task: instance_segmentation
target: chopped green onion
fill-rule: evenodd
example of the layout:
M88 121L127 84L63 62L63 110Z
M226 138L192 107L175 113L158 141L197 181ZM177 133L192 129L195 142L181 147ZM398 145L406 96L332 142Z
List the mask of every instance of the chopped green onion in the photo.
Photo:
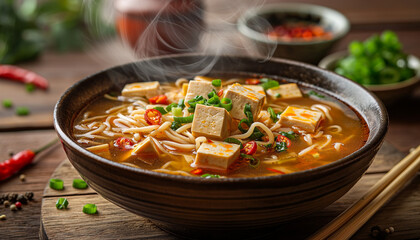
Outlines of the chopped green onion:
M178 103L178 107L179 107L183 110L185 108L184 99L180 99Z
M243 147L243 145L241 141L235 138L227 138L223 140L225 141L224 142L237 144L240 145L241 150Z
M7 108L11 108L13 105L12 101L9 99L4 99L2 102L3 107Z
M172 114L175 116L180 117L178 116L182 116L182 108L180 107L174 107L170 110L172 110Z
M59 198L56 203L56 208L61 210L62 209L68 208L67 207L69 203L67 199L65 198Z
M205 174L204 174L199 177L203 178L220 178L220 175L208 174L209 173Z
M19 116L24 116L29 115L30 112L28 108L26 107L19 107L17 108L16 109L16 114Z
M192 122L194 118L194 114L191 115L186 117L174 117L174 122L183 123L190 123Z
M49 184L50 188L57 190L63 190L64 188L64 184L63 180L59 179L50 179Z
M157 106L159 107L155 107L153 108L157 110L163 115L164 115L168 113L163 107L161 107Z
M260 162L259 160L250 155L249 155L242 153L241 152L240 156L245 159L249 160L249 166L253 168L257 168L259 166Z
M209 99L213 97L213 96L217 96L217 94L215 90L214 89L209 93L207 94L209 95L207 95Z
M195 109L196 108L190 107L188 109L189 114L190 113L194 113Z
M214 96L207 100L207 104L205 105L214 105L212 106L220 104L220 100L218 96L216 95L214 95Z
M35 85L31 83L27 83L26 85L25 83L25 87L26 91L30 93L34 91L35 89Z
M248 119L244 118L245 119L241 119L238 125L238 129L242 132L240 133L244 133L248 131L250 124ZM242 126L243 122L244 123L248 126L248 129L244 129Z
M312 95L317 97L320 98L325 98L325 96L312 90L308 92L308 95Z
M221 79L215 79L213 80L212 81L212 85L216 87L220 87L221 85L221 81L222 83Z
M270 119L271 118L273 122L277 122L278 118L278 116L271 107L268 107L267 110L270 115Z
M232 103L231 99L227 98L223 98L220 100L221 106L221 107L225 108L227 111L231 111L232 107Z
M271 79L266 79L268 80L263 81L263 79L261 79L261 82L263 82L261 85L265 91L271 88L274 88L279 86L279 82Z
M182 126L182 124L178 122L172 122L171 127L171 129L175 131L176 130Z
M177 107L179 105L176 103L172 103L168 105L165 110L168 112L170 112L173 107Z
M71 185L75 188L80 189L86 189L88 186L86 182L84 180L80 179L74 179L73 181L73 185Z
M97 208L95 204L87 204L83 206L83 213L90 214L96 214L97 212Z

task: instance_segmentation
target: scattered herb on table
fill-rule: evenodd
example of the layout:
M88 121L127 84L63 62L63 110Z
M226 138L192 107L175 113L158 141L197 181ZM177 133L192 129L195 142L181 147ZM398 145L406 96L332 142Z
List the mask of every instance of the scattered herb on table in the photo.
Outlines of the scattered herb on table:
M56 208L60 210L62 209L66 209L69 203L67 199L65 198L59 198L56 203Z
M64 184L63 180L59 179L50 179L49 184L50 188L51 188L55 190L63 190L64 188Z
M22 107L17 107L16 110L16 114L19 116L25 116L30 114L30 110L26 107L24 107L20 106Z
M97 212L97 206L94 204L87 204L83 206L83 213L90 214L96 214Z
M84 180L80 179L75 179L73 180L73 184L72 186L77 189L85 189L89 186L87 184Z
M8 99L4 99L2 102L3 107L7 108L11 108L13 105L13 104L12 100Z

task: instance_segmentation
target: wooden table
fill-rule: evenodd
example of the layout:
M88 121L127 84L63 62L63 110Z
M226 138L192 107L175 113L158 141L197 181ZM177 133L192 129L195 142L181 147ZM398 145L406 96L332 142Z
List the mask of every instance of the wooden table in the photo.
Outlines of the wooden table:
M46 77L51 82L51 89L47 92L37 90L33 93L26 93L22 85L7 81L0 81L0 100L7 98L12 98L16 106L23 105L29 107L32 113L27 117L17 117L12 110L0 108L0 159L7 159L10 153L29 148L33 149L56 137L52 123L52 113L54 104L65 90L78 80L101 69L131 60L118 51L118 57L112 58L116 54L107 47L100 47L84 53L76 53L60 54L47 52L38 61L20 65ZM349 17L352 24L352 30L336 47L334 51L345 49L348 43L353 40L362 40L374 33L379 33L387 28L396 31L407 52L420 57L420 1L416 0L397 1L364 1L360 0L350 1L314 0L307 0L303 2L316 3L337 9ZM0 206L0 214L7 214L7 220L0 222L0 239L34 239L38 238L42 192L54 170L65 157L65 152L57 145L50 150L39 156L36 161L21 172L26 175L26 182L21 182L18 175L0 183L0 194L10 192L23 193L27 191L35 192L35 200L24 206L22 210L13 212ZM355 235L353 239L370 239L366 234L366 230L375 225L388 226L395 226L396 232L392 235L396 239L411 239L420 238L420 203L420 179L418 175L405 189L382 209ZM408 153L409 149L420 144L420 89L417 89L415 95L408 101L389 109L390 121L389 131L386 137L386 142L388 149L393 149L402 156ZM240 12L238 7L232 8L235 4L219 0L207 0L206 4L210 21L216 24L222 24L220 18L227 19L232 22ZM395 163L384 163L374 160L382 165L376 165L375 170L366 174L364 187L356 187L352 189L352 194L361 195ZM330 215L318 220L313 219L315 225L325 223L332 219ZM242 3L240 10L246 9L246 4L252 4L251 1L236 1ZM216 29L224 29L222 25L217 25ZM337 205L332 205L332 211L336 210ZM350 200L342 204L351 205ZM302 231L293 228L288 231Z

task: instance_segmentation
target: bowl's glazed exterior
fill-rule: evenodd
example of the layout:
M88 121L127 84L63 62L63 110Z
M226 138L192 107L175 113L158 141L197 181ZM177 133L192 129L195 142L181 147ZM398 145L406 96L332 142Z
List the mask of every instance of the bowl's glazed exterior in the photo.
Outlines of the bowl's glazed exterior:
M226 235L226 231L242 233L234 236L239 238L248 237L259 233L258 229L270 227L311 213L327 206L345 194L360 178L368 167L382 144L388 125L388 118L385 108L377 98L359 85L338 75L313 66L287 60L275 59L267 61L245 57L224 57L212 58L213 65L209 74L217 76L226 74L245 76L261 75L276 76L292 79L304 86L309 86L334 97L354 108L367 123L371 132L365 146L345 158L315 169L284 175L268 177L245 178L206 179L171 175L143 170L116 163L93 154L76 144L72 135L73 121L82 108L95 98L113 89L121 89L126 82L141 81L141 77L150 72L150 67L158 65L166 69L143 80L174 80L180 77L192 77L191 72L196 70L208 56L194 55L174 55L149 59L109 69L86 78L68 89L58 102L54 113L56 130L61 139L68 158L80 174L92 188L105 198L123 208L150 219L166 230L182 235L206 237L232 238L232 235Z

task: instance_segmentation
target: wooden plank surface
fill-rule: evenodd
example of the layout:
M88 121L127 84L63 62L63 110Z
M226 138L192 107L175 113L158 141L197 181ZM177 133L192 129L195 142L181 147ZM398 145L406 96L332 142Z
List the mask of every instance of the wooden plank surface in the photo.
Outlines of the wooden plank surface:
M147 239L151 238L162 239L177 239L158 228L148 220L120 208L104 199L91 190L79 190L71 187L72 179L81 177L66 159L53 173L52 177L63 179L66 185L65 190L59 191L51 189L47 185L44 191L41 210L41 231L40 235L42 239L62 239L66 238L75 239L134 239ZM370 239L370 229L374 226L393 227L397 230L392 237L396 239L401 239L416 235L420 236L420 216L413 209L420 209L420 177L417 177L404 191L387 205L355 234L351 239ZM272 239L277 236L289 239L302 239L308 237L337 216L354 202L363 196L366 191L382 177L382 173L370 174L364 176L348 193L331 205L324 209L309 216L296 220L273 229L273 233L263 239ZM81 212L85 203L95 203L98 208L98 213L94 215L88 215ZM58 211L54 205L59 197L64 197L68 199L69 203L68 209ZM385 155L374 160L380 163L386 159ZM375 169L379 165L374 163L370 172L379 172ZM390 153L388 150L385 154Z

